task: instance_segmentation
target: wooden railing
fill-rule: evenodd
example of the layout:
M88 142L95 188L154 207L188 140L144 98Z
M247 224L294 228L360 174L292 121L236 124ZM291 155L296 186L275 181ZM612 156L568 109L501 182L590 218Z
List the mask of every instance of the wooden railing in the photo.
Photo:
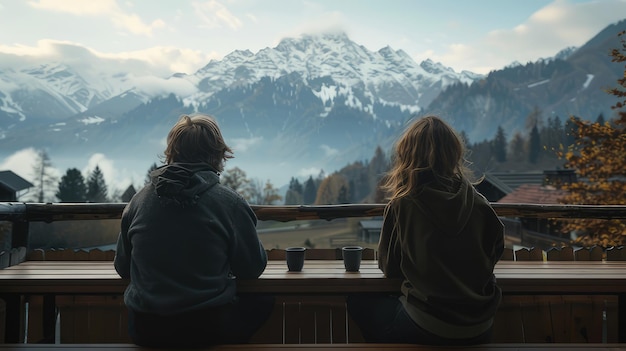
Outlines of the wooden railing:
M8 221L13 222L12 236L12 247L18 247L23 246L28 248L28 222L46 222L82 220L120 219L126 203L29 203L5 202L0 204L0 221ZM328 220L351 217L367 217L382 216L385 204L346 204L344 205L324 205L263 206L257 205L251 205L259 220L272 220L284 222L299 220L315 220L319 219ZM492 203L497 214L504 217L540 218L587 218L610 219L626 219L626 205L549 205L527 204L510 204Z
M120 218L126 203L34 203L0 202L0 221L41 221L48 222L68 220L86 220L115 219ZM259 220L294 221L292 220L330 219L350 217L361 217L382 216L385 204L343 204L341 205L295 205L285 206L263 205L251 205ZM558 205L491 203L493 207L499 216L512 217L539 218L577 218L626 219L626 205Z

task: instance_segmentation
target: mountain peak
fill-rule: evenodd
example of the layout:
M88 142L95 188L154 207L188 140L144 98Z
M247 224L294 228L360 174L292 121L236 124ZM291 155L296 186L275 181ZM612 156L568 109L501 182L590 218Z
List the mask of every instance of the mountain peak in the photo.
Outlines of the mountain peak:
M430 59L426 59L420 63L420 67L421 67L426 71L433 74L444 74L452 72L453 74L454 70L452 68L444 66L444 65L438 62L436 63Z

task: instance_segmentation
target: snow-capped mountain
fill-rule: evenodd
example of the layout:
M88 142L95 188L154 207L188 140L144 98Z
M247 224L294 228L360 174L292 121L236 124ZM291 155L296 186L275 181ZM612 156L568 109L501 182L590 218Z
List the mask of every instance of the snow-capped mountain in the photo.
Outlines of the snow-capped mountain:
M0 128L4 133L9 128L19 128L35 124L57 122L73 115L83 112L104 102L132 87L125 83L127 79L126 74L120 74L113 76L108 76L97 71L94 67L88 68L75 68L63 63L45 63L32 66L25 66L0 70Z
M334 95L351 94L351 87L363 87L365 95L360 102L363 106L371 105L375 102L383 102L400 106L415 111L428 104L442 88L457 82L470 83L482 76L468 72L457 73L452 69L428 60L418 64L403 51L385 47L375 53L353 42L344 34L327 34L319 36L307 36L297 39L290 38L282 40L275 48L266 48L255 54L247 50L235 51L218 61L212 61L192 75L176 75L173 79L187 80L197 87L197 92L183 97L188 104L196 104L203 101L220 90L256 83L265 77L275 80L288 75L297 75L306 83L319 78L331 77L337 86L322 85L317 92L321 99L331 99Z
M501 70L490 72L479 84L451 86L439 95L424 109L422 113L443 113L449 122L459 130L465 131L470 141L477 142L493 138L498 127L502 127L510 139L517 133L525 134L529 131L526 122L529 115L536 111L540 112L541 122L546 122L548 118L559 118L563 124L571 115L594 121L601 115L606 119L612 118L615 111L610 108L617 102L615 97L606 93L606 88L618 86L617 80L624 74L624 65L611 61L610 51L622 47L618 34L626 28L626 19L608 26L579 48L566 48L557 53L555 57L542 59L524 64L514 63Z
M218 61L213 60L193 74L175 74L166 78L142 77L143 82L157 82L159 86L138 83L132 72L119 72L107 77L95 67L81 67L82 75L69 65L53 64L0 72L0 80L20 87L0 96L0 145L4 156L25 147L46 148L50 153L75 154L93 152L105 152L113 157L133 153L152 160L162 149L162 140L180 113L204 112L215 116L240 153L240 159L255 161L261 157L252 154L252 150L265 149L271 155L286 162L293 158L304 167L308 164L328 170L355 160L369 158L377 144L389 144L399 125L430 102L447 86L457 83L470 84L482 76L468 72L457 73L452 69L428 60L418 64L403 51L386 47L374 52L353 42L343 33L283 39L275 48L266 48L256 53L246 50L235 51Z
M369 159L378 145L388 150L405 122L415 113L435 113L443 116L473 141L492 138L499 125L511 133L520 129L529 113L535 106L549 114L560 114L564 120L570 112L591 118L611 107L602 88L614 83L617 70L599 51L617 45L615 33L622 23L608 27L580 49L567 48L552 58L523 65L516 63L485 76L464 71L459 72L429 60L417 63L403 51L386 47L373 52L352 41L344 34L309 35L282 40L277 46L257 51L237 50L220 60L213 60L193 74L179 74L163 77L144 70L140 72L122 64L116 69L100 70L105 64L88 65L92 60L42 64L0 68L0 158L26 147L46 149L52 160L62 158L85 158L93 152L105 153L111 159L127 161L130 166L146 170L163 150L165 135L182 113L202 112L215 116L227 140L235 150L235 165L264 179L270 179L278 172L294 177L303 168L323 169L328 172L355 161Z

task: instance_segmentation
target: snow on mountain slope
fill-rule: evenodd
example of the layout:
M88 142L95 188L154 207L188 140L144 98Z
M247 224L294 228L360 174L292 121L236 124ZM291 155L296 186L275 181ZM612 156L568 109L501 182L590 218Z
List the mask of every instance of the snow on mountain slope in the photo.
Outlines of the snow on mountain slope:
M393 104L405 105L417 110L429 103L435 93L455 82L468 83L480 77L479 75L455 72L450 68L428 61L418 64L401 50L395 51L389 47L382 48L377 52L372 52L350 40L345 34L326 34L317 36L306 35L301 38L290 38L282 40L275 48L265 48L254 54L248 50L233 52L220 61L212 61L193 75L182 77L198 85L199 92L186 98L190 103L205 99L216 92L226 88L252 84L264 77L275 79L290 74L298 74L305 82L324 77L332 77L333 81L344 87L362 86L369 98Z

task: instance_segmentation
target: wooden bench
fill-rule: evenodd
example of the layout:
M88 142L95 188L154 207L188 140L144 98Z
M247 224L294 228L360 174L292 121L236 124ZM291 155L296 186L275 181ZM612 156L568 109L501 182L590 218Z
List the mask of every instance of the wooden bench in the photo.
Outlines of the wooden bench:
M324 350L322 351L335 350L345 351L356 350L404 350L427 351L461 351L465 350L472 351L552 351L556 350L563 351L586 351L605 350L609 351L626 350L626 344L554 344L550 343L532 344L492 344L458 347L431 346L408 344L386 344L357 343L353 344L301 344L297 345L275 344L254 344L220 345L196 350L219 351L226 351L230 350L237 351L295 351L300 350L309 351ZM141 347L131 344L0 344L0 351L7 350L32 351L60 350L83 351L97 350L108 351L126 351L155 350Z

